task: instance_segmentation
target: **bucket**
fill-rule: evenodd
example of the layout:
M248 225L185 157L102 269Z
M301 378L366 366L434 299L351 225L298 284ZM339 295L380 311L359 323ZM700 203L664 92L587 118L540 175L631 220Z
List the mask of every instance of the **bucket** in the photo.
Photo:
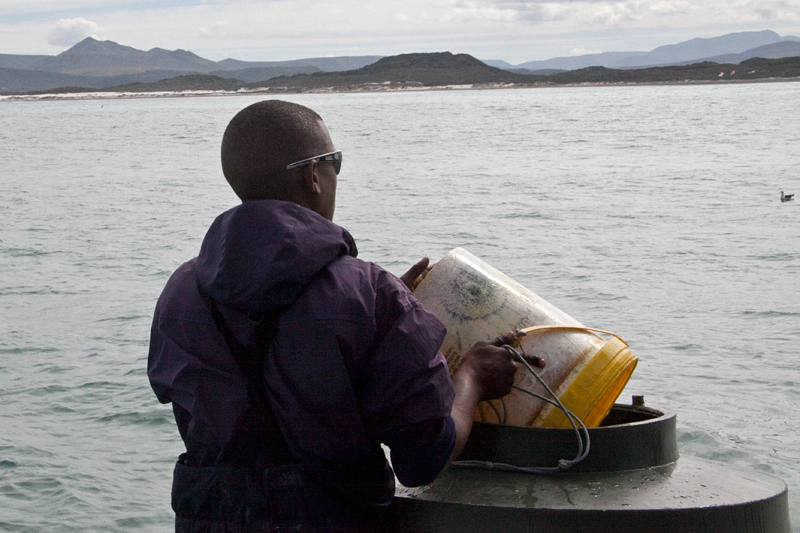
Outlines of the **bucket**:
M596 427L602 422L626 385L639 360L628 349L627 344L614 334L586 327L542 298L462 248L456 248L434 265L414 291L415 296L448 328L441 349L447 360L452 376L458 370L464 353L476 342L495 338L508 331L521 331L526 333L518 342L525 353L543 358L547 366L537 372L566 407L581 419L587 427ZM475 420L513 425L561 428L572 427L566 415L552 405L527 393L515 389L502 399L479 403ZM515 378L515 386L548 397L548 393L528 371L521 367Z

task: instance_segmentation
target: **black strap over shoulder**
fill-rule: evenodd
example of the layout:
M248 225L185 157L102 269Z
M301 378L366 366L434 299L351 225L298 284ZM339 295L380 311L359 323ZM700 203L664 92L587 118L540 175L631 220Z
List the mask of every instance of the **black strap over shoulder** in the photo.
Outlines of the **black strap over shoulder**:
M231 330L225 322L216 304L198 282L198 290L212 315L216 328L222 335L248 383L251 405L246 415L240 436L224 461L233 466L251 466L265 468L294 462L284 438L271 411L267 388L264 377L264 363L276 335L281 312L262 314L249 313L250 322L257 330L256 342L252 345L245 345L237 341Z

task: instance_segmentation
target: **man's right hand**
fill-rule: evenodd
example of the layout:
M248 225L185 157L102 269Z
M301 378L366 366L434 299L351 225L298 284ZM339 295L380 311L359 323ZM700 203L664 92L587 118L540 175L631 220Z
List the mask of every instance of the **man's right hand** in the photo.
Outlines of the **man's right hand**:
M513 360L511 352L501 346L511 344L515 338L515 333L509 332L493 340L478 342L464 354L460 367L453 379L455 397L451 414L456 430L456 442L450 460L458 456L466 443L471 430L477 404L481 401L499 398L510 393L518 366Z
M506 395L511 391L517 366L510 351L501 347L505 344L512 344L515 339L514 333L509 332L490 341L479 341L464 354L458 373L464 372L468 373L467 379L474 380L474 385L478 387L478 400L482 401L500 398Z

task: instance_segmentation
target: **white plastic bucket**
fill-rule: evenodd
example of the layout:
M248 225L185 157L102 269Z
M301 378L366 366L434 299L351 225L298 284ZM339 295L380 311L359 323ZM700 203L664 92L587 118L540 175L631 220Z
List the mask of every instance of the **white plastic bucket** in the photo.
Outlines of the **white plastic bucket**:
M464 353L477 341L492 339L508 331L530 330L519 342L525 353L543 358L547 367L537 371L566 407L580 418L587 427L595 427L601 423L627 383L638 361L625 342L614 335L609 341L596 331L587 328L542 298L463 249L457 247L434 265L415 290L415 296L445 324L447 332L441 349L453 374L457 371ZM567 418L560 410L541 400L518 390L488 406L484 401L478 406L476 420L522 426L557 427L571 427ZM548 392L522 367L517 373L515 383L518 387L546 396Z

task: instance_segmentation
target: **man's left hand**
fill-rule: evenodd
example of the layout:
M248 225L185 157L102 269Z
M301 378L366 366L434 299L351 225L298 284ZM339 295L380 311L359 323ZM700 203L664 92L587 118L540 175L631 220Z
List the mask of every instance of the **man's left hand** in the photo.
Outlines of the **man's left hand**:
M432 267L429 267L429 260L427 257L423 257L419 262L414 265L404 274L400 278L407 287L412 291L414 290L421 281L424 276Z

